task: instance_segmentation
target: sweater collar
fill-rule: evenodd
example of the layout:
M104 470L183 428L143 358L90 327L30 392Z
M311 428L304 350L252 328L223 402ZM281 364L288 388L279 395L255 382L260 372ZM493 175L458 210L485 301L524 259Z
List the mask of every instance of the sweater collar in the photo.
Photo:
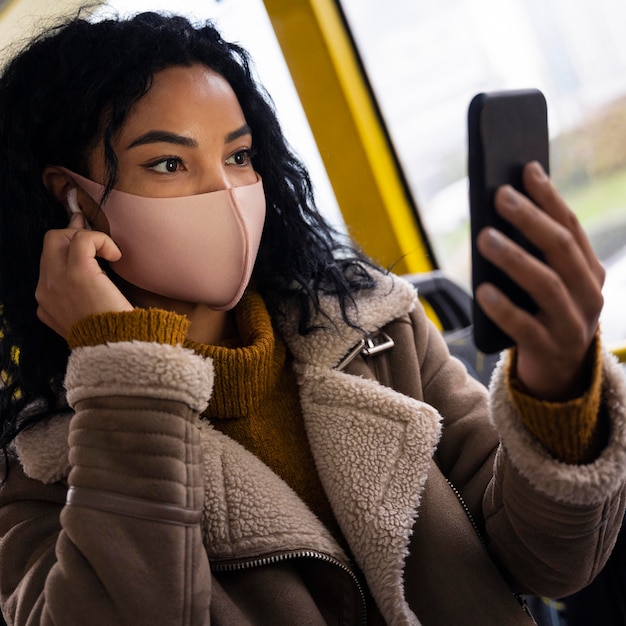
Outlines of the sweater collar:
M204 357L210 357L213 362L216 383L205 416L210 417L230 418L243 416L257 412L260 405L277 383L286 359L286 350L284 344L275 334L268 311L260 295L253 291L247 291L235 310L236 322L240 338L239 346L200 344L188 340L184 345Z
M287 305L275 321L279 332L275 333L270 316L261 296L253 291L248 291L235 310L236 321L242 344L236 347L208 345L187 341L184 345L201 355L212 359L219 385L215 385L206 416L227 418L243 416L255 412L277 383L286 358L286 348L279 335L283 337L295 359L324 367L335 367L346 353L367 334L373 334L393 319L409 312L414 308L417 298L414 287L407 282L391 274L381 272L376 275L376 286L370 290L364 290L354 296L358 306L348 312L362 329L353 328L343 322L338 300L332 296L320 296L320 313L312 316L312 325L318 329L304 337L298 333L298 310Z

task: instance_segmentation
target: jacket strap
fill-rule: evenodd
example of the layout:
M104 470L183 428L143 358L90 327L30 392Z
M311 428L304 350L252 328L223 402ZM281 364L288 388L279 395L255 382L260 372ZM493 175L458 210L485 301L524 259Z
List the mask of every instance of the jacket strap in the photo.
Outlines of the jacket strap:
M370 357L393 348L395 344L392 338L383 331L375 335L366 335L355 344L333 369L341 371L352 361L358 356Z

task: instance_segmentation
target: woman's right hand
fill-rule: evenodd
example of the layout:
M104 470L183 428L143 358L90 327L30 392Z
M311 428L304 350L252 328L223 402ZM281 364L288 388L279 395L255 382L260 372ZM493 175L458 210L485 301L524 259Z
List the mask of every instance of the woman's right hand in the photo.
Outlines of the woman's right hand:
M133 310L133 306L109 278L99 265L96 257L112 262L121 259L121 252L112 239L103 232L86 230L84 216L80 213L74 213L66 229L49 230L45 235L41 258L39 279L35 294L38 304L37 315L40 320L66 339L71 326L88 315L100 313L128 311Z

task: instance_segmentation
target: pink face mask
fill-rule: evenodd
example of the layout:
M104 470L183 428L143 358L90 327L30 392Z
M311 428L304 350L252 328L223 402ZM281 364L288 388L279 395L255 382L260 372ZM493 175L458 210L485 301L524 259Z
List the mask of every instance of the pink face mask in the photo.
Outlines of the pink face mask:
M111 264L111 268L126 281L148 291L168 297L189 302L206 304L217 310L229 310L237 304L249 282L258 251L264 223L266 206L261 178L256 183L246 186L189 196L171 198L155 198L139 196L113 189L101 208L109 223L110 235L122 251L122 259ZM72 178L98 203L105 189L100 184L68 171Z

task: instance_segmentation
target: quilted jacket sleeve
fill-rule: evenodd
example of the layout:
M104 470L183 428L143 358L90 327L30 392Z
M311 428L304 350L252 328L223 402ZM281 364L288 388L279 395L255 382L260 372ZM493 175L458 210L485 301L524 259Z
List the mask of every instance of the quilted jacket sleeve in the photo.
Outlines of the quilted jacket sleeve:
M489 397L482 386L469 377L460 363L450 358L440 334L425 318L419 306L412 314L412 325L418 357L423 399L437 408L443 416L444 426L436 460L443 473L457 488L478 524L485 532L490 552L510 573L512 586L518 591L560 597L588 584L599 572L612 549L624 515L626 467L626 386L623 373L610 355L604 355L602 378L602 409L610 424L610 437L607 445L593 462L583 465L567 464L555 459L524 426L507 391L504 366L500 366L492 379Z
M490 413L503 442L495 458L494 479L487 490L484 502L486 525L490 535L499 538L493 550L519 580L525 581L528 591L535 592L536 572L541 567L543 594L555 597L566 595L590 583L604 565L613 547L624 516L626 497L624 489L626 465L626 384L621 367L610 354L604 354L602 366L602 399L600 409L609 425L608 441L595 460L584 464L570 464L555 459L525 428L506 391L503 363L497 369L491 382ZM563 589L563 581L569 581L571 587Z
M24 446L23 466L15 461L0 492L0 560L12 567L3 567L0 588L3 611L16 624L80 625L141 624L187 625L209 624L210 571L201 536L200 521L203 498L203 475L197 418L206 405L212 386L212 364L183 348L165 344L131 341L77 348L71 354L66 381L68 400L75 412L69 421L69 461L72 468L67 479L44 484L45 459L37 456L37 445Z

